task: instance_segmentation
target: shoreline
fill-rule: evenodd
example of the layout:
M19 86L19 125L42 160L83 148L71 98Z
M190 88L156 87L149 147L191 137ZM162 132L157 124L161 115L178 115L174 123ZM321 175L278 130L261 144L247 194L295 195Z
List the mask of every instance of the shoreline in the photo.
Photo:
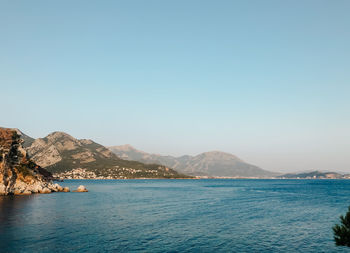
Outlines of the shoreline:
M248 180L350 180L350 178L249 178L241 177L243 178L231 177L233 178L225 177L226 178L218 177L212 178L122 178L124 179L118 178L113 179L109 178L78 178L64 179L60 179L60 182L63 182L67 180L215 180L219 179L226 180L243 180L241 179Z

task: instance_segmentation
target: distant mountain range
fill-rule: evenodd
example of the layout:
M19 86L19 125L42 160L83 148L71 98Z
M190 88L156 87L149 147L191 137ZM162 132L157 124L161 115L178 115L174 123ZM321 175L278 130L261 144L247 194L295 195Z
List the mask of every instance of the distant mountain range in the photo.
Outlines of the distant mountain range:
M180 157L166 156L151 154L138 150L129 145L115 146L107 148L90 140L85 139L79 140L66 133L60 132L54 132L43 138L34 139L17 129L17 131L21 136L24 141L23 145L31 158L35 162L49 171L65 178L89 177L132 178L147 177L156 178L172 178L187 177L184 175L196 176L219 177L241 177L264 178L273 177L280 174L267 171L243 161L237 157L231 154L217 151L207 152L194 156L185 155Z
M31 159L37 164L57 176L63 178L177 178L186 178L190 176L233 178L315 178L319 179L326 178L350 178L350 174L344 174L333 172L310 171L306 172L282 174L265 170L244 161L232 154L218 151L205 152L195 156L186 155L178 157L152 154L138 150L130 145L113 146L107 148L91 140L85 139L77 139L64 132L54 132L43 138L34 139L17 129L15 129L23 141L22 145L25 149Z
M125 160L120 158L102 145L98 144L91 140L85 139L79 140L63 132L54 132L43 138L34 139L24 134L17 129L17 131L22 137L24 141L23 146L26 150L30 158L37 164L58 176L65 178L186 178L187 176L179 173L172 169L162 165L156 164L145 164L141 162Z
M170 167L182 173L195 176L224 177L254 177L263 178L276 176L281 174L264 170L254 165L245 162L233 155L228 153L217 151L207 152L194 156L187 155L178 157L170 156L165 156L154 154L150 154L136 149L130 145L123 145L121 146L115 146L109 147L110 150L121 158L128 160L135 160L146 164L157 163Z
M348 174L343 174L335 172L323 172L319 171L315 170L317 171L312 171L296 173L289 173L278 176L278 178L293 179L346 179L350 178L350 175Z

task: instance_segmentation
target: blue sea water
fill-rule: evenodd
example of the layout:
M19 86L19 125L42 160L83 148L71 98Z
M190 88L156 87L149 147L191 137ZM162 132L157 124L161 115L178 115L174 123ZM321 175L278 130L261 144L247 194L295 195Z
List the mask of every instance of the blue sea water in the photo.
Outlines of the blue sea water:
M148 252L348 252L347 248L334 246L332 226L339 221L339 215L345 214L350 203L350 180L249 180L209 179L204 180L72 180L61 183L62 186L68 186L72 189L83 183L88 189L89 193L58 193L27 196L10 196L0 197L0 252L133 252L137 251Z

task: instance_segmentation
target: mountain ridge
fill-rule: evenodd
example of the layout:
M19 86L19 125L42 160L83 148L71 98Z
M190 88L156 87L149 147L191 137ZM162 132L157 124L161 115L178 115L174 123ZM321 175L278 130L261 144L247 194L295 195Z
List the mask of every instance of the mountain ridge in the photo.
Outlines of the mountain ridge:
M42 138L35 139L26 137L28 143L25 146L28 154L37 164L51 172L56 176L60 178L106 178L110 179L145 178L188 178L188 176L179 173L172 169L162 165L156 164L143 164L142 162L123 160L102 145L95 142L89 139L77 139L65 132L55 131ZM22 135L27 136L21 132Z
M314 170L310 171L297 173L288 173L278 176L278 178L289 179L348 179L350 178L350 174L348 173L340 173L332 171L327 171Z
M180 172L191 175L196 176L223 177L271 177L279 175L280 173L271 172L262 169L257 166L249 164L232 154L225 152L215 150L213 151L204 152L194 156L186 155L175 157L176 156L153 154L138 150L129 144L125 144L127 145L113 146L108 147L111 151L123 159L134 160L146 163L151 163L155 162L167 166L171 167Z

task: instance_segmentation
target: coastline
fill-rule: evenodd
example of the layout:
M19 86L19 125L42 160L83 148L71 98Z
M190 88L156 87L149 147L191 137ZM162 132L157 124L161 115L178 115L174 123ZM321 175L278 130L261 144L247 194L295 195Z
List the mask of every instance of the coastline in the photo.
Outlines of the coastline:
M60 179L60 182L78 180L97 180L95 181L104 180L111 180L109 181L118 180L219 180L217 179L224 180L349 180L349 178L258 178L238 177L210 177L206 178L78 178Z

